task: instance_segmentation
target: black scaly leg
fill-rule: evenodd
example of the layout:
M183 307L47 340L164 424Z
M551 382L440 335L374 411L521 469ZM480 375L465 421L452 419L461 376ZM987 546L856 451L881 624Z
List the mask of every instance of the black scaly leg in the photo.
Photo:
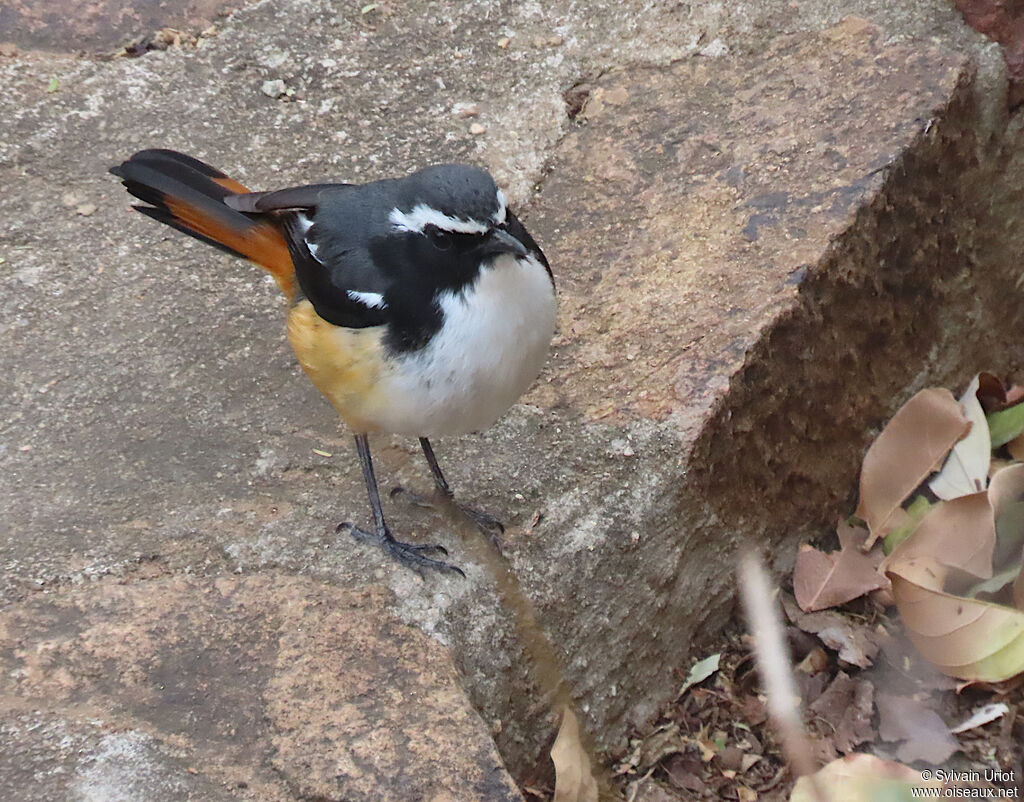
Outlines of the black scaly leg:
M347 529L359 540L376 542L394 559L411 567L422 575L423 569L428 568L465 576L464 572L458 567L446 562L426 556L427 552L438 552L446 556L448 551L439 545L425 544L411 544L398 541L392 535L385 521L381 501L373 467L368 438L366 434L356 434L355 439L361 465L375 524L375 531L371 532L359 528L348 522L339 524L337 528L338 533Z
M489 514L458 503L454 499L454 493L443 475L433 450L427 438L421 437L419 441L431 471L438 491L471 520L475 523L482 533L486 535L500 552L501 548L500 535L504 533L504 526L498 519Z

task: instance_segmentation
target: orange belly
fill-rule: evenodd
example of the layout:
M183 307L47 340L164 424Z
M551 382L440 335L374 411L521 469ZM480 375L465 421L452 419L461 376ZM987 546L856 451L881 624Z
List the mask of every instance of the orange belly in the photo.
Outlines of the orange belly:
M378 387L383 367L383 326L355 329L334 326L318 316L308 300L302 300L291 309L288 319L288 338L303 370L322 394L330 401L344 421L357 433L368 433L378 429L372 422L382 401Z

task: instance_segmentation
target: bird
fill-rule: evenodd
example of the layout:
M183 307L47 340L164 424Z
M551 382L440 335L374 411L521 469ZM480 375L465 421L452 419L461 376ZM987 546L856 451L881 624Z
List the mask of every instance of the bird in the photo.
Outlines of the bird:
M511 210L503 192L484 168L456 163L431 165L403 176L364 183L320 183L257 193L198 159L170 149L143 149L109 170L139 203L131 207L144 215L232 255L251 261L271 274L288 302L287 337L302 369L353 434L374 524L370 530L344 521L336 530L379 545L388 556L424 575L428 569L465 576L442 545L403 542L394 535L385 517L368 439L379 433L418 438L437 490L494 540L503 529L495 517L456 502L429 440L481 431L497 421L537 379L547 358L556 325L557 302L553 272L541 248Z

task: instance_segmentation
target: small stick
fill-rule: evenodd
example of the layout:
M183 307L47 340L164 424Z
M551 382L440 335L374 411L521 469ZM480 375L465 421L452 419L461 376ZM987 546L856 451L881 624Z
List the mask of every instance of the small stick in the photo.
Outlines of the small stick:
M791 662L774 596L760 561L751 551L741 558L739 573L741 595L747 619L754 641L756 659L766 692L769 712L781 740L787 761L797 776L808 777L816 802L830 802L814 775L818 769L811 744L803 727L799 706L799 698L793 678Z

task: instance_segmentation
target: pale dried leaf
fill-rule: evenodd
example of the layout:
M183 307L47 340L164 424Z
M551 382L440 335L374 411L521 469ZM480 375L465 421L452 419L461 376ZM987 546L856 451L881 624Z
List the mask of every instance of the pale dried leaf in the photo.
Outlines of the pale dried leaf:
M1005 568L1011 564L1019 564L1019 558L1024 541L1024 464L1013 464L994 473L989 487L988 494L995 521L996 542L993 556L994 564L997 570Z
M847 617L833 611L826 611L807 613L801 611L793 598L783 594L781 598L784 610L790 621L803 631L816 635L824 645L837 652L840 659L861 668L869 667L878 651L878 646L869 627L855 624Z
M878 734L884 741L901 742L897 750L897 756L901 761L910 762L922 761L935 765L944 763L961 747L937 713L912 697L894 694L878 693L879 724Z
M1015 608L1020 611L1024 611L1024 566L1023 564L1013 585L1013 599ZM1024 562L1024 555L1022 555L1022 562Z
M1000 718L1004 715L1009 712L1009 706L1002 702L986 704L974 712L970 717L960 724L950 729L950 733L962 733L985 725Z
M698 661L690 670L686 680L677 695L677 698L682 697L685 692L691 687L702 682L712 676L719 668L721 653L717 653Z
M920 772L902 764L859 753L834 760L816 773L813 779L831 802L876 802L883 799L889 802L908 802L915 798L911 788L940 788L942 784L938 780L922 781ZM796 781L789 802L819 802L810 777L802 777Z
M988 493L980 492L937 504L925 515L911 534L898 544L882 565L883 570L897 560L911 560L918 557L931 557L945 565L962 569L982 578L992 577L992 557L996 539L995 523Z
M862 551L862 543L868 534L862 530L864 536L858 539L848 533L840 551L827 554L806 544L799 549L793 576L794 592L798 604L806 613L837 606L874 590L887 587L888 583L882 575L877 572L874 558Z
M986 486L992 447L987 420L982 405L977 396L981 374L975 376L959 400L966 416L972 425L968 434L956 443L939 473L929 481L928 486L936 496L944 500L949 500L983 491Z
M592 773L590 758L580 739L579 725L576 716L569 708L565 706L560 727L550 753L555 769L555 788L553 802L598 802L598 790L596 781Z
M951 449L971 428L959 403L947 389L929 388L918 392L896 413L865 455L860 480L860 498L856 515L868 524L871 536L865 547L870 547L875 538L887 533L891 516L914 489L943 462Z
M892 563L888 570L896 603L910 639L919 653L943 673L961 679L1001 682L1024 671L1024 612L1000 605L946 593L943 589L946 578L954 569L926 556Z

